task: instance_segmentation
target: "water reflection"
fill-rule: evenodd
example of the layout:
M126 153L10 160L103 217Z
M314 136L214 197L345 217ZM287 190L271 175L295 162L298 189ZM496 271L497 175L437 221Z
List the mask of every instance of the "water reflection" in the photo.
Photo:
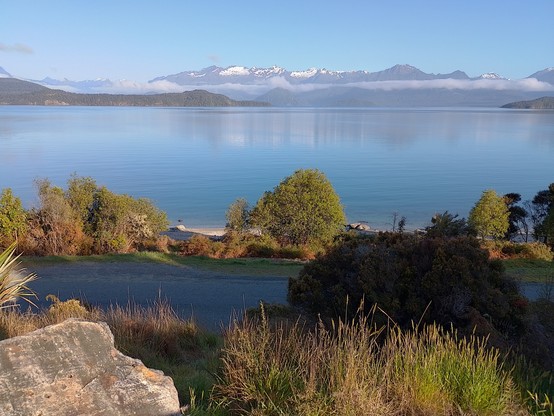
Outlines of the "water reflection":
M377 227L385 228L394 210L408 217L408 225L414 227L425 224L435 212L450 211L465 216L483 189L494 188L500 193L520 192L525 200L554 180L554 112L483 109L252 109L240 108L194 109L174 108L0 107L0 188L12 187L28 206L35 199L32 181L38 177L49 177L54 184L63 185L71 173L91 176L114 191L152 198L174 220L181 217L190 225L223 225L226 206L241 195L253 203L265 191L271 189L285 176L300 168L319 168L327 174L342 199L348 216L353 220L367 220Z

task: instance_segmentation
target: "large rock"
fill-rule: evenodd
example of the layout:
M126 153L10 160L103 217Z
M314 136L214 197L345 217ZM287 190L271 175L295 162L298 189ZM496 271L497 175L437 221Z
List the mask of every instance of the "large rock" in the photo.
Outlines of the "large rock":
M167 416L180 414L177 393L172 380L159 371L146 368L141 361L126 356L115 349L113 336L106 323L95 323L71 319L62 323L46 327L29 334L5 340L0 342L0 414L4 416L88 415L101 416L130 415Z

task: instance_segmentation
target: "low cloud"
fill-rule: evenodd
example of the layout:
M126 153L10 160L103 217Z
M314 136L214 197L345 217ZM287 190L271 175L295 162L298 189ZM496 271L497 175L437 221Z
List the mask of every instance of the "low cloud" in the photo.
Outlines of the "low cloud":
M281 88L296 93L308 92L330 88L360 88L370 90L395 91L402 90L439 89L468 91L481 90L506 91L539 92L554 92L554 85L531 78L519 80L490 80L486 79L470 80L443 79L435 80L410 80L388 81L360 82L344 84L323 84L315 83L293 84L283 77L276 76L258 83L250 84L229 83L209 85L181 85L165 80L150 82L139 82L127 80L112 81L110 85L105 85L92 88L82 89L75 85L71 86L58 86L52 87L73 92L133 94L175 93L200 89L241 98L255 98L275 88Z
M0 43L0 51L3 52L12 53L33 54L34 52L32 48L27 45L19 43L13 44L15 45L9 45L2 43Z
M529 78L520 80L492 80L488 79L468 80L447 79L427 80L414 80L365 82L347 84L344 86L357 87L366 89L383 90L390 91L394 90L417 89L437 89L460 90L494 90L498 91L507 90L530 91L550 91L554 90L554 85L544 82L539 81L534 78Z
M162 80L148 83L149 82L138 82L127 80L112 81L112 85L107 92L116 93L142 94L155 93L172 93L184 91L184 87L169 81Z

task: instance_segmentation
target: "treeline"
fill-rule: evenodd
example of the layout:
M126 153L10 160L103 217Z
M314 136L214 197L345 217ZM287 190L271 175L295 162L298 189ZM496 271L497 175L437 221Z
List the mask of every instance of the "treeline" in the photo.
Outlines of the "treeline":
M13 79L0 79L0 104L7 105L68 105L91 106L113 106L178 107L221 107L244 106L266 106L270 104L253 101L235 101L224 95L211 93L204 90L197 90L178 93L151 94L147 95L113 94L81 94L46 88L30 82Z
M517 193L509 193L499 197L494 190L486 190L470 212L469 223L475 233L484 239L490 237L497 239L509 239L519 238L527 242L531 235L536 241L551 245L554 241L554 183L551 183L547 189L539 191L531 200L521 203L521 196Z
M18 250L31 255L82 255L108 253L124 253L151 246L155 250L160 231L167 230L168 222L166 214L153 205L148 199L142 198L137 199L125 194L117 194L102 186L98 186L93 178L73 175L68 181L66 190L52 185L48 179L36 180L39 205L28 210L24 209L20 199L13 194L10 188L3 189L0 198L0 247L7 247L16 240L18 244Z
M546 109L554 109L554 97L542 97L534 100L524 101L520 101L507 104L500 108L521 109L537 109L541 110Z

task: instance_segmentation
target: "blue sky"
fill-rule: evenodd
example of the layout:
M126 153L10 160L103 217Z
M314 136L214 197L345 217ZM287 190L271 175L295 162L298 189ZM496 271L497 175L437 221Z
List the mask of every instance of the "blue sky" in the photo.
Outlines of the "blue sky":
M337 70L382 70L399 63L414 65L425 72L446 73L459 69L474 77L491 71L512 79L524 78L538 70L554 66L554 0L478 0L462 1L450 0L342 1L282 0L277 2L251 1L190 1L96 0L92 1L0 0L0 66L16 77L40 79L46 76L76 80L102 78L135 80L141 82L160 76L217 65L224 67L234 65L265 67L277 65L294 71L315 67Z

